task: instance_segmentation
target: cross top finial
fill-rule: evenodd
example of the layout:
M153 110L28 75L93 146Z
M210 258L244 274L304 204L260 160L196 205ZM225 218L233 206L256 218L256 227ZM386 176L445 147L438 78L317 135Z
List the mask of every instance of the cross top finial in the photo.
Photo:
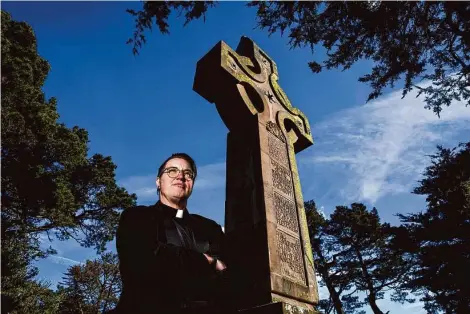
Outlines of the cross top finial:
M271 122L276 123L280 128L286 128L282 125L285 119L291 120L295 130L296 138L294 145L297 152L309 146L313 143L309 122L302 112L292 106L287 96L278 83L279 76L276 63L248 37L242 36L235 52L225 42L221 41L205 56L198 63L193 89L209 101L216 104L218 110L224 122L229 129L243 128L246 121L257 115L261 123ZM282 115L283 121L278 120ZM279 112L284 112L281 116Z

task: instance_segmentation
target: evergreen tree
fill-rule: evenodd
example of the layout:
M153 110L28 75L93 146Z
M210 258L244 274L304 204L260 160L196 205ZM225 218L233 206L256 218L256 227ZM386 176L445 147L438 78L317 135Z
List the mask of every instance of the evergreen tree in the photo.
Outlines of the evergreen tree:
M2 105L1 130L2 145L1 150L2 170L1 199L2 205L1 218L2 300L7 300L11 306L20 306L25 300L25 290L32 286L31 281L38 271L31 264L35 259L42 258L53 252L53 249L41 249L40 236L56 237L60 240L75 239L82 245L102 251L106 243L113 239L121 210L135 204L136 195L129 195L125 189L117 186L115 179L115 166L110 158L99 154L88 156L88 132L76 126L69 128L59 121L56 98L47 99L41 89L49 71L49 63L38 55L35 34L27 23L14 21L7 12L2 11L1 38L1 101Z
M367 294L366 300L374 314L380 314L384 313L378 306L377 301L383 298L385 292L389 291L393 293L393 300L403 302L411 302L415 300L407 298L408 294L401 284L408 281L410 265L405 258L392 248L393 234L389 224L381 223L376 207L369 212L364 204L353 203L350 208L345 206L337 206L329 221L328 231L339 243L344 248L338 262L345 268L354 270L353 275L349 280L353 282L356 289Z
M437 153L431 156L431 165L427 167L419 186L414 189L415 194L426 195L427 209L423 212L399 216L407 230L407 236L402 232L399 245L405 248L414 256L417 266L414 270L412 279L409 283L408 287L425 293L424 301L427 309L431 312L441 310L447 313L470 313L470 286L468 282L470 275L470 142L453 149L446 149L439 146Z
M21 314L25 313L32 314L53 314L60 313L59 308L62 298L61 294L51 289L49 282L38 282L33 280L29 280L17 290L21 295L21 301L16 304L6 304L2 303L2 313L17 314Z
M329 297L327 300L320 300L319 307L325 314L334 313L338 314L351 313L357 313L357 309L362 307L365 303L359 301L357 296L354 296L355 290L351 291L354 287L351 278L356 277L357 269L346 269L338 262L337 258L342 254L344 249L336 239L328 233L328 227L329 221L317 209L314 201L311 200L304 203L306 213L310 239L314 255L315 269L321 279L320 285L328 287Z
M65 275L64 280L59 287L59 293L63 295L63 300L60 306L60 313L67 313L71 314L76 313L103 313L112 309L117 305L122 288L122 284L119 271L117 254L111 253L105 253L100 258L93 260L89 260L83 265L77 265L70 267Z
M391 292L392 301L403 303L415 301L409 295L409 289L405 285L409 279L411 269L413 262L397 244L402 237L403 229L390 227L389 223L381 223L378 213L375 208L370 211L363 204L353 203L351 207L337 206L329 220L317 211L314 201L305 202L306 214L315 262L316 270L322 279L323 284L327 287L330 295L329 300L321 300L320 307L327 313L355 313L367 303L375 314L385 313L376 302L384 297L385 292ZM358 292L365 292L367 297L363 300L359 300Z

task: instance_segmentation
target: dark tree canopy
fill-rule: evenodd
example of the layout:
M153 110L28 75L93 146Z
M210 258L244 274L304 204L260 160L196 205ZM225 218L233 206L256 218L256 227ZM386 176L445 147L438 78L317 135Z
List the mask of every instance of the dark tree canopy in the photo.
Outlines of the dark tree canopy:
M26 313L30 314L59 313L59 305L62 299L60 294L57 293L51 289L49 283L45 282L39 282L31 280L26 282L22 287L20 291L22 296L20 302L18 301L14 304L3 303L4 298L2 293L2 313L15 314L21 314Z
M30 314L56 313L67 314L89 314L104 313L116 307L120 295L122 290L122 284L120 276L117 255L113 253L107 252L102 254L97 258L93 260L88 260L84 263L69 267L63 278L63 282L59 284L56 290L51 289L47 282L39 282L32 280L25 282L19 290L22 295L21 299L10 298L2 293L2 313L19 314L27 313Z
M468 107L470 99L470 1L435 2L421 1L416 2L358 1L268 1L253 1L246 5L257 8L257 26L268 31L268 34L288 32L291 48L308 47L314 52L316 47L320 45L327 49L327 59L320 62L312 61L308 65L315 74L325 69L339 68L345 71L361 59L373 61L374 65L371 72L359 78L359 81L367 83L373 88L367 100L374 99L381 95L385 87L392 86L401 79L404 80L403 97L414 88L424 95L427 109L432 109L437 115L454 100L463 101ZM128 11L136 17L136 27L133 39L127 41L132 44L135 55L145 42L144 29L151 29L154 18L160 31L165 34L169 33L168 17L173 9L185 14L185 25L192 20L204 16L208 9L216 5L216 2L179 2L171 1L157 2L145 1L141 11ZM429 80L434 84L427 86L417 86L421 80Z
M353 313L359 314L358 309L362 307L365 303L360 301L357 295L354 295L356 291L353 284L353 278L357 276L357 270L345 267L342 264L338 263L338 259L345 250L338 241L328 232L329 220L322 215L318 210L314 201L312 200L304 203L305 208L310 239L312 246L315 264L315 269L321 279L320 285L327 287L329 294L329 298L325 300L320 300L319 307L325 314L334 313L338 314Z
M368 303L375 314L385 313L378 306L377 301L384 298L384 292L391 291L393 301L406 302L414 302L412 298L407 298L408 294L406 290L402 288L402 284L408 281L409 263L391 247L391 242L394 237L393 229L386 223L381 223L377 209L367 210L366 206L360 203L353 203L350 207L342 206L337 206L330 218L328 226L328 233L336 239L343 249L338 259L343 268L355 270L354 275L351 279L358 291L366 292L367 296L364 301Z
M2 222L1 257L1 272L2 280L1 284L2 312L9 313L44 313L45 307L49 307L51 298L48 287L45 283L38 283L33 280L38 274L38 268L31 265L33 260L47 256L39 248L39 244L37 239L28 237L20 232L16 232L7 236L4 231ZM51 303L55 304L55 301Z
M121 210L135 204L136 197L117 185L115 179L115 171L116 167L110 158L99 154L88 156L88 134L86 130L76 126L69 128L59 121L55 98L46 99L42 87L49 71L49 63L38 55L36 38L32 29L27 23L14 21L8 13L2 11L1 40L1 101L2 105L1 126L2 145L1 150L2 170L1 175L2 279L2 298L5 293L15 296L25 296L22 290L37 271L31 264L33 260L44 257L54 250L45 250L40 247L40 236L45 235L63 240L73 238L86 247L93 247L100 251L104 249L106 243L113 239Z
M61 284L58 289L58 293L62 295L59 313L104 313L116 307L120 295L122 290L122 284L119 271L118 262L118 258L116 254L107 252L103 254L98 258L94 260L87 260L85 264L72 266L67 271Z
M41 88L49 71L49 63L37 54L37 45L34 33L27 23L12 21L8 13L2 11L2 162L2 231L6 234L20 232L30 235L46 232L55 232L59 238L64 239L76 236L79 230L86 235L80 242L85 245L102 249L107 242L113 239L119 216L119 209L134 205L136 197L127 193L125 189L117 186L115 180L115 166L110 158L98 154L88 157L88 134L86 130L75 126L71 129L59 122L55 98L46 100Z
M207 1L145 1L143 4L143 9L139 11L129 9L126 11L135 17L135 29L133 37L126 42L133 45L133 53L138 54L139 50L146 41L144 33L145 29L152 29L154 20L159 30L162 34L169 34L169 28L168 19L172 10L178 11L180 15L184 13L185 19L185 26L192 20L200 18L201 16L205 19L205 14L208 9L215 6L217 2Z
M414 255L417 264L412 279L408 285L411 288L426 293L424 300L428 310L442 310L448 313L467 313L470 309L470 286L467 281L470 276L470 141L454 149L446 149L439 146L436 154L431 156L432 163L426 170L419 186L413 192L417 194L426 195L427 208L424 212L399 216L406 227L409 234L403 237L400 245Z
M365 205L358 203L353 203L350 207L338 206L328 219L318 212L313 201L305 202L308 227L314 255L316 270L322 279L323 283L328 289L330 296L329 300L324 300L319 304L326 313L357 313L362 306L368 304L374 313L379 314L385 313L379 307L377 301L384 298L384 292L391 291L391 300L397 302L413 302L414 300L408 297L409 293L403 285L408 281L410 264L401 251L394 247L396 234L395 228L386 223L381 223L376 209L368 210ZM365 300L359 300L357 292L366 292Z

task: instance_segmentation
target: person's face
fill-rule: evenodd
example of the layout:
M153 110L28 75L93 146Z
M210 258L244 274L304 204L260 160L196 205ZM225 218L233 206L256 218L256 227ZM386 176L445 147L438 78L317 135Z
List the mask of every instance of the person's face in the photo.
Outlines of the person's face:
M192 192L194 182L193 179L185 178L184 172L190 171L192 172L190 165L186 160L179 158L175 158L169 160L164 167L164 171L156 181L157 186L160 190L160 200L164 201L165 200L173 204L178 204L188 199ZM175 174L175 168L180 170L176 176L177 177L172 178Z

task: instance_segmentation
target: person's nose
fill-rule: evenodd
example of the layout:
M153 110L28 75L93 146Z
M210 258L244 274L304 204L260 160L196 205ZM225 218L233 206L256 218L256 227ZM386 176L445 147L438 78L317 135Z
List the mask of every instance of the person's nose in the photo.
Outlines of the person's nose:
M179 179L183 181L185 180L184 176L183 171L178 171L178 173L176 177L176 179Z

